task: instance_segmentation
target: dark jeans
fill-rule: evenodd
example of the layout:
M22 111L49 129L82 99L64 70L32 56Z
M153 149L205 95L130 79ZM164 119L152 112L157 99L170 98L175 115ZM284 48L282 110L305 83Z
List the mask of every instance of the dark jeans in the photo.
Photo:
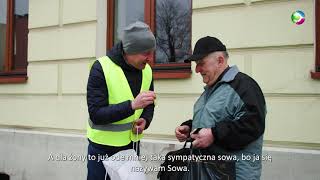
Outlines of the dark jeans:
M105 177L106 173L102 160L107 156L109 157L122 150L131 149L133 148L133 144L132 142L129 144L125 146L119 147L117 147L102 145L94 143L89 140L88 150L87 159L87 169L88 171L87 176L87 180L110 180L109 176ZM138 150L137 154L139 154L139 149L140 142L138 142Z

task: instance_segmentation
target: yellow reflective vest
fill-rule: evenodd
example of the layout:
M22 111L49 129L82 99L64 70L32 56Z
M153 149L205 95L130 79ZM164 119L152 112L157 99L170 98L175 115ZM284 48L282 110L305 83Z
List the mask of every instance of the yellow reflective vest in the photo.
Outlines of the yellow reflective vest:
M137 109L134 114L129 117L120 120L116 122L104 125L95 125L89 118L87 128L87 137L93 142L99 144L111 146L123 146L127 145L132 141L137 141L142 138L143 134L137 135L132 133L133 122L138 119L139 119L144 109ZM133 100L134 98L132 93L128 82L122 69L116 64L107 56L105 56L98 59L98 60L102 67L107 85L109 105L116 104L129 100ZM152 70L148 63L142 71L142 83L141 88L139 92L148 91L150 87L152 79Z

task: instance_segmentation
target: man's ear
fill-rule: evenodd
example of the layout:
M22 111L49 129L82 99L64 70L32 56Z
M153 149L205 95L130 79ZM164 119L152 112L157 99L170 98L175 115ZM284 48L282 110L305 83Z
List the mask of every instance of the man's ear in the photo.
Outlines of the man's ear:
M218 59L218 64L224 64L225 60L226 59L222 56L218 56L217 61Z

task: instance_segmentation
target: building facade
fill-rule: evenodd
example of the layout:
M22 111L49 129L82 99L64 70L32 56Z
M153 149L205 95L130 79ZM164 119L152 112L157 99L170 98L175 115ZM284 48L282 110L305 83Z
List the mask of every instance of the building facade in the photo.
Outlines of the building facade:
M103 56L108 48L108 27L110 19L110 2L106 0L87 1L65 0L25 0L28 11L27 61L26 72L27 79L16 81L0 75L0 171L9 174L12 180L59 179L86 179L86 149L87 141L85 135L88 115L86 101L86 87L89 71L89 64L98 57ZM317 63L316 44L320 44L316 37L320 28L315 19L318 0L276 0L272 1L266 0L192 0L191 43L192 47L199 38L209 35L217 37L223 41L229 50L230 64L238 66L240 70L254 78L260 85L265 95L268 109L264 139L264 154L272 158L263 162L262 179L315 179L319 177L320 145L319 122L320 94L320 81L311 77L310 71L314 71ZM191 71L187 78L162 78L154 80L157 102L153 121L142 143L142 152L149 155L164 154L169 151L181 147L174 137L174 128L184 121L192 117L193 104L203 90L202 78L194 72L195 64L191 63ZM293 24L290 17L296 9L305 12L305 22L300 25ZM158 166L160 161L145 162L144 166ZM155 171L148 173L149 179L155 179ZM10 0L6 0L7 4L0 4L2 9L8 6ZM6 17L1 23L6 24Z

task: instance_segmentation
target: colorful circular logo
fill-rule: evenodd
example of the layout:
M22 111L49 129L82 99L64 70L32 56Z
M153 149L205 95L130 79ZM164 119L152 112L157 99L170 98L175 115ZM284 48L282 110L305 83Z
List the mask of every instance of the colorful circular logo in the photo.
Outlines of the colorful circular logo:
M291 18L292 22L298 25L300 25L304 23L305 19L305 15L303 11L298 10L294 12L293 13L291 16Z

